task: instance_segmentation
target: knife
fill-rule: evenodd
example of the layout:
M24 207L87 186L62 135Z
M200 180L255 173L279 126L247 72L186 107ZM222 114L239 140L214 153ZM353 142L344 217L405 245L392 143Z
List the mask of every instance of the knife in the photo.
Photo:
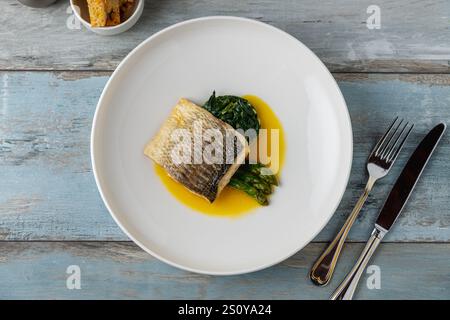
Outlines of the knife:
M383 238L391 228L397 219L411 194L429 159L440 140L446 128L445 123L440 123L431 130L420 143L409 159L393 187L383 207L380 212L373 231L364 249L355 265L340 285L332 295L330 300L351 300L363 272L373 254Z

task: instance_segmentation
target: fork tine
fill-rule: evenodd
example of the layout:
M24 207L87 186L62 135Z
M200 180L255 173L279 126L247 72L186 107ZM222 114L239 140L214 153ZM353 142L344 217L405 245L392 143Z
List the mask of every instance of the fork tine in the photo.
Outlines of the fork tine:
M409 129L403 138L400 144L393 155L390 159L389 161L395 161L405 142L412 130L414 126L412 123Z
M384 159L387 155L388 151L390 148L391 142L404 120L405 119L401 119L397 126L396 127L394 131L390 136L388 141L385 144L382 149L380 153L381 160L382 159Z
M408 127L409 123L408 121L403 127L397 136L395 140L392 144L389 149L385 155L385 159L389 161L389 158L390 160L392 154L393 154L396 149L397 144L405 130Z
M383 145L388 135L392 129L394 125L398 119L398 115L393 121L389 127L386 131L384 135L380 138L373 150L374 150L373 153L377 156L379 155L380 149Z

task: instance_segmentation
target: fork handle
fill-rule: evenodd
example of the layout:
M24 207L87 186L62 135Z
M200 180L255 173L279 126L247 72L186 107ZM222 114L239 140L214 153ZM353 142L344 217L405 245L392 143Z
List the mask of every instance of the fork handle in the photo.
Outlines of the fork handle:
M361 276L372 256L378 246L386 233L385 231L375 228L364 249L355 265L340 285L335 291L330 298L330 300L352 300L354 293L356 289Z
M348 234L351 228L366 200L376 180L375 178L369 177L363 193L358 200L354 208L337 235L318 259L313 266L310 273L310 277L314 284L322 286L326 285L330 280L335 269L336 264Z

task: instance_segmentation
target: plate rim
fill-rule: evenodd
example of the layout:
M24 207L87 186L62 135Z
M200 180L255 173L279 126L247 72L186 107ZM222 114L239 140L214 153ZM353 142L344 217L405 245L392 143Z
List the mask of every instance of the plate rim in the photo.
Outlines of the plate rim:
M351 119L346 101L334 77L325 65L316 54L299 40L287 32L269 24L256 20L242 17L222 15L214 15L185 20L169 26L151 35L140 43L126 55L113 72L106 83L103 89L95 109L90 137L90 144L91 164L94 177L98 191L105 206L115 222L125 234L129 238L142 249L150 255L171 266L184 270L200 274L219 276L238 275L250 273L265 269L280 263L294 255L312 242L315 237L320 233L332 218L341 202L348 185L350 176L353 159L353 131ZM307 52L329 76L333 85L336 89L345 107L346 118L348 125L347 129L349 134L349 154L347 155L349 159L345 180L346 180L344 187L340 190L338 200L329 216L308 241L283 257L272 262L250 268L227 271L213 271L205 269L194 268L177 263L154 252L129 233L119 220L103 191L99 178L94 154L95 144L96 123L105 98L109 87L114 79L114 76L122 70L135 53L149 42L163 34L177 28L190 24L209 20L231 20L255 24L271 29L293 40Z

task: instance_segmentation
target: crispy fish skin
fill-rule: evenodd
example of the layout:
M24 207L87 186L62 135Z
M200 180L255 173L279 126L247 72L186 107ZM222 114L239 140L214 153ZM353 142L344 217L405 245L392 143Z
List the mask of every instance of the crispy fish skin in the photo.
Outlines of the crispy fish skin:
M229 181L249 152L249 148L245 137L223 121L215 117L209 112L186 99L180 99L165 122L162 127L156 135L146 146L144 150L144 154L163 167L170 177L182 184L192 192L207 199L210 203L214 201ZM194 123L201 124L203 133L208 129L219 129L224 138L228 129L236 136L236 145L228 146L221 140L224 160L220 163L206 163L204 162L197 164L192 161L189 163L177 163L172 160L172 151L175 145L181 143L172 141L172 133L177 129L184 129L194 137ZM232 164L226 163L225 158L227 152L231 152L234 156L234 160ZM193 138L190 143L187 139L182 142L189 144L187 147L193 149ZM192 152L192 159L194 156L194 152Z

